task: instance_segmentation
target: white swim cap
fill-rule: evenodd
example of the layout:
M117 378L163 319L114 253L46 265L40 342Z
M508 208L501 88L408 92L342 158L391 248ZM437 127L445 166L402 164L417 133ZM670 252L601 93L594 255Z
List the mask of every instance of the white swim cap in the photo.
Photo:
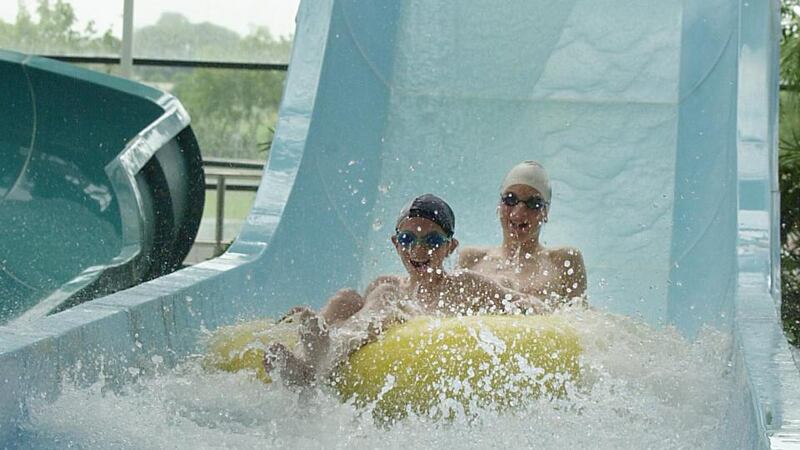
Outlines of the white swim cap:
M511 169L507 174L501 186L501 194L505 192L510 186L518 184L529 186L539 191L543 195L545 202L550 203L551 197L551 189L549 177L547 173L541 164L535 161L524 161Z

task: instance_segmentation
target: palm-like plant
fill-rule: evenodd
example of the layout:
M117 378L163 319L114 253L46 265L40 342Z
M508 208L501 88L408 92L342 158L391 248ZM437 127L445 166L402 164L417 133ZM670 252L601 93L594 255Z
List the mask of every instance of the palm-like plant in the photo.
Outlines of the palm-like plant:
M779 162L781 198L781 235L782 314L785 330L789 341L796 345L800 344L800 0L782 0L782 25L780 70L781 78L780 112L781 116Z

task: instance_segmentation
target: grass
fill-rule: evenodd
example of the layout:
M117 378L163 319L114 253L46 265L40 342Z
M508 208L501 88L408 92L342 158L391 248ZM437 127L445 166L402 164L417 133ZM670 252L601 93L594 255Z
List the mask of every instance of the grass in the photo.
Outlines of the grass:
M256 194L255 192L227 191L225 197L224 212L225 210L225 218L230 219L245 219L251 210ZM207 190L205 194L205 206L203 212L203 218L212 218L216 217L217 209L217 193L213 190Z

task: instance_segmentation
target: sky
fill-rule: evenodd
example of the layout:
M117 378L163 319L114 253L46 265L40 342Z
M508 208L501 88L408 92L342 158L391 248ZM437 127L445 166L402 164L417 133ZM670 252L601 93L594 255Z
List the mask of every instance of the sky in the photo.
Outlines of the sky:
M300 0L138 0L134 0L134 27L138 28L144 26L154 24L163 12L180 12L192 22L211 22L233 30L244 35L254 26L266 25L274 36L287 36L294 33L294 19ZM82 29L89 20L95 20L96 29L102 31L110 27L117 36L121 36L122 22L123 0L66 0L72 5ZM14 22L18 9L19 0L0 0L0 19L6 22ZM21 0L28 10L34 13L37 2L33 0Z

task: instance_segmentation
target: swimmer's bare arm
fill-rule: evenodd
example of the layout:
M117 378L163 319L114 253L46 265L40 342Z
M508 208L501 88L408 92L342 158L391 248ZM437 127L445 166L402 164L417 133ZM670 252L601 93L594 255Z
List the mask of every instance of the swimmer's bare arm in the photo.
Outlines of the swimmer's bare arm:
M471 269L488 255L488 249L484 248L474 247L467 247L460 250L458 263L458 267L466 269Z
M328 299L320 310L320 314L328 325L334 325L346 320L363 308L365 302L364 298L356 291L352 289L341 289Z
M577 297L584 297L584 302L587 285L586 270L582 254L579 249L568 247L556 250L552 253L552 257L555 264L561 269L561 273L559 277L563 297L568 300Z
M547 312L548 308L541 300L533 296L515 291L504 287L487 277L472 271L464 270L457 275L459 286L464 288L463 295L467 298L480 299L480 304L474 305L480 309L484 309L488 311L499 311L512 312L508 310L514 306L524 311L531 310L535 313L540 314Z
M394 275L382 275L377 277L369 284L365 290L364 298L369 297L374 290L378 287L386 284L398 287L401 285L402 281L401 277Z
M333 347L331 364L334 366L345 359L348 355L363 346L373 341L391 325L405 321L408 316L400 304L403 297L403 291L398 277L397 283L392 282L380 283L370 290L363 308L337 326L336 338Z
M329 298L325 305L321 308L320 313L328 325L333 325L340 323L354 315L364 307L366 300L377 287L387 284L395 286L399 286L401 282L399 277L392 275L382 275L373 280L367 287L363 296L353 289L342 289Z

